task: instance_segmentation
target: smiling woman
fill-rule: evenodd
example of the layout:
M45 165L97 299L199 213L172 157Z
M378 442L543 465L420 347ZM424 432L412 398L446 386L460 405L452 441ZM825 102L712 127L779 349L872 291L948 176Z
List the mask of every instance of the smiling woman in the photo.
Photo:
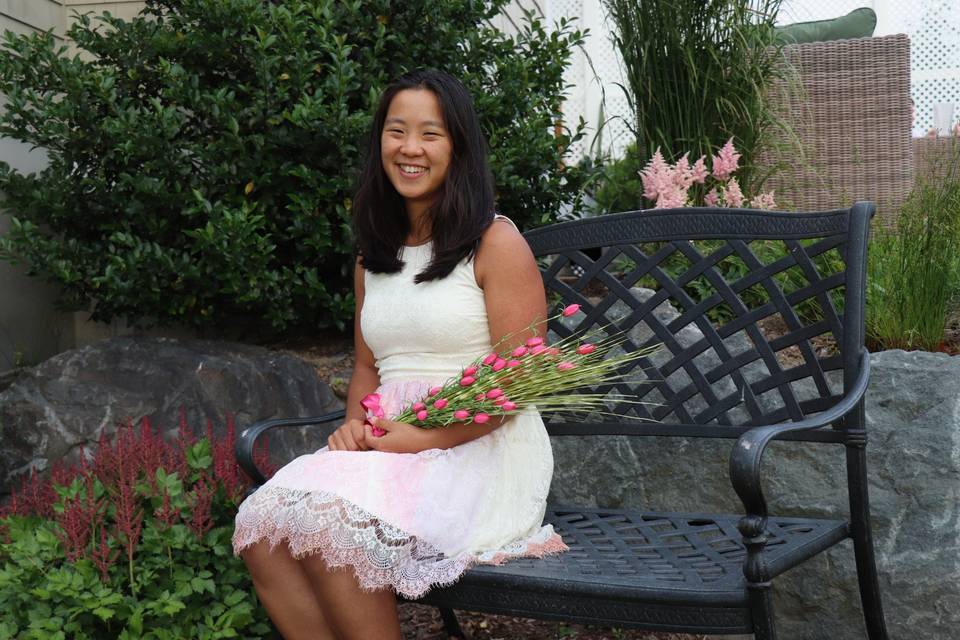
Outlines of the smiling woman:
M458 80L440 71L417 71L404 76L385 90L373 122L368 155L352 211L359 253L356 268L355 363L349 389L345 423L329 438L329 447L292 461L243 503L237 516L234 545L249 567L259 597L285 638L400 639L395 594L417 599L433 587L453 583L472 565L563 551L566 545L543 519L553 466L549 437L535 408L481 423L454 423L443 429L425 429L394 420L404 405L454 376L508 335L507 348L526 341L547 315L542 279L527 243L512 223L494 212L494 190L483 137L470 95ZM368 419L360 399L378 393L384 417Z
M435 93L426 89L407 89L398 93L390 103L381 140L381 155L383 168L396 191L403 197L411 214L413 228L406 244L421 244L429 234L425 213L444 184L452 153L452 143L443 121L442 111Z

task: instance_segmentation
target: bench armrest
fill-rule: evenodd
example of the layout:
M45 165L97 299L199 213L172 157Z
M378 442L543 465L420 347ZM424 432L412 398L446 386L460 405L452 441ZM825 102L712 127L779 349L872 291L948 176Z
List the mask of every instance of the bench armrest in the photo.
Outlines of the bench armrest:
M344 418L346 410L342 409L325 415L311 417L265 420L254 424L243 431L235 442L235 455L238 463L243 470L259 487L267 480L257 467L253 459L253 452L256 441L262 434L271 429L281 427L293 427L320 424Z
M857 407L863 398L868 385L870 368L869 352L863 349L858 375L852 386L841 400L831 408L813 417L795 422L758 426L741 435L731 451L729 462L729 469L731 482L745 508L747 515L765 518L767 514L767 507L760 483L760 469L762 457L769 442L784 433L822 428L841 419Z

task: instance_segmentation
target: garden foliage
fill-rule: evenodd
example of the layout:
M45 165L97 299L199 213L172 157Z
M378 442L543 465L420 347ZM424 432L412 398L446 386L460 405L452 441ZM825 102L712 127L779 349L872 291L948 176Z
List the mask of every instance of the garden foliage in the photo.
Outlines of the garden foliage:
M177 442L166 442L144 421L140 429L122 427L112 442L102 437L91 459L71 468L57 466L47 479L33 473L0 512L0 637L28 640L98 640L102 638L172 640L227 638L263 638L269 634L266 615L257 603L244 565L232 552L233 517L247 485L232 456L233 426L229 420L225 437L215 437L209 424L206 438L196 439L184 422ZM257 454L260 468L271 468L262 449Z
M43 150L50 162L43 171L27 176L0 164L0 186L13 221L9 233L0 238L0 254L61 288L65 308L91 310L95 319L198 326L269 326L276 330L344 324L352 314L353 247L349 219L352 192L375 102L386 83L408 70L426 65L453 72L471 89L490 147L500 210L525 227L549 222L564 202L578 208L583 169L563 165L566 151L583 133L559 127L564 67L584 35L563 21L551 32L529 14L514 37L502 34L488 23L508 0L331 1L327 0L148 0L143 15L133 20L81 18L68 34L81 55L73 55L50 33L20 36L7 33L0 54L0 89L9 99L0 120L0 133Z
M770 81L785 73L773 27L782 0L603 0L613 26L613 43L622 56L625 80L624 88L633 116L631 127L637 143L622 161L633 164L632 171L640 170L642 162L651 157L659 147L667 160L676 160L687 151L693 159L709 153L711 144L731 137L744 155L740 186L752 191L763 182L754 162L763 142L782 123L767 96Z
M895 229L878 228L870 245L867 298L867 335L869 346L874 349L919 349L935 351L941 347L947 323L960 297L960 142L952 142L947 149L930 159L929 175L920 178L899 213Z

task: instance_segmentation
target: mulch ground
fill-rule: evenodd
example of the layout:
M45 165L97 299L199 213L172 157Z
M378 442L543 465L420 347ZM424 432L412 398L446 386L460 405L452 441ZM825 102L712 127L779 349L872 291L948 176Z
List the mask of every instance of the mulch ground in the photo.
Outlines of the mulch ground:
M542 621L469 612L457 612L458 619L468 640L699 640L703 640L705 636L678 634L659 634L632 630ZM411 603L402 603L400 607L401 623L405 640L447 640L439 614L435 608Z

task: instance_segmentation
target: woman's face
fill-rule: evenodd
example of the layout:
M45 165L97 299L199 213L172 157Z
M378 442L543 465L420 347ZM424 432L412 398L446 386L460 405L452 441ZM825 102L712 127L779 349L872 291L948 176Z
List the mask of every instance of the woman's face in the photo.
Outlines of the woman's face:
M452 151L452 142L445 126L442 111L436 95L428 89L405 89L396 94L389 105L381 137L381 158L384 171L399 194L407 201L408 209L412 204L423 211L433 203L442 188L451 161Z

